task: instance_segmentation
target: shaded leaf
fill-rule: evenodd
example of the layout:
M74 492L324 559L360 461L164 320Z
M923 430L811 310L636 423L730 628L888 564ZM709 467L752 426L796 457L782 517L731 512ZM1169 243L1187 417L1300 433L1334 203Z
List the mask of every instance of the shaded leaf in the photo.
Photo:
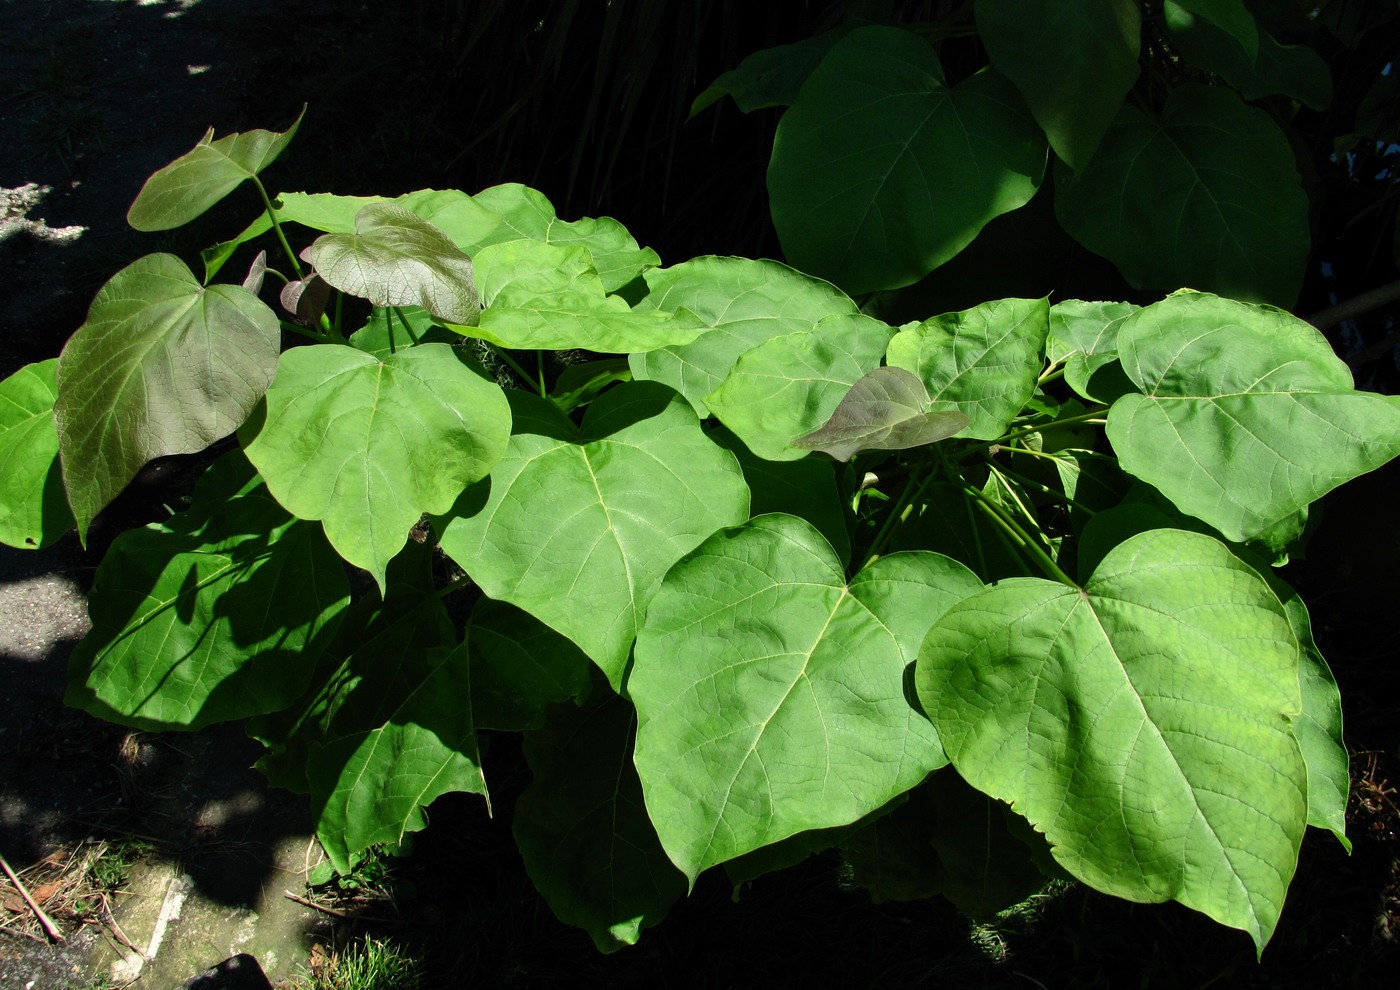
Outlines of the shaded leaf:
M933 625L920 652L916 676L919 696L959 773L978 790L1008 802L1046 835L1061 866L1098 890L1148 903L1173 899L1250 934L1260 950L1273 931L1294 868L1307 814L1307 768L1289 721L1302 709L1298 685L1299 645L1278 598L1258 574L1210 537L1174 530L1157 530L1131 538L1108 553L1081 590L1030 577L1007 580L954 606Z
M913 373L894 367L877 367L857 380L821 429L793 440L793 446L822 451L841 461L847 461L859 451L868 449L897 450L926 445L952 436L968 426L967 417L960 412L927 412L930 402L924 386Z
M318 323L325 309L329 296L330 287L318 273L312 272L305 279L289 281L279 293L279 300L284 309L304 325L311 326Z
M586 697L589 691L591 666L586 655L567 639L517 607L483 597L473 610L466 638L470 649L473 705L477 727L505 731L535 730L543 727L545 710L553 704Z
M833 45L861 22L849 19L836 28L818 36L793 43L760 50L746 57L736 68L721 75L693 101L689 116L693 117L726 95L731 96L741 111L747 113L766 107L792 105L801 87Z
M636 760L649 812L669 856L691 880L706 868L804 831L848 824L885 804L946 762L936 735L905 694L905 673L931 620L982 585L969 570L934 553L884 556L847 583L840 563L827 542L804 520L774 513L717 533L668 572L648 611L626 688L639 714Z
M517 392L510 395L516 426L505 455L486 482L469 490L440 528L442 547L490 597L515 604L572 640L602 669L616 689L621 682L633 639L656 587L670 566L714 531L748 517L748 491L734 457L705 438L692 411L676 393L658 384L633 382L610 390L591 403L578 429L548 401Z
M120 271L99 291L82 326L68 341L57 363L57 398L54 408L65 484L81 538L95 515L116 496L148 461L164 455L198 452L237 429L257 405L275 373L281 333L275 314L245 289L231 284L202 288L181 260L166 253L145 256Z
M426 343L394 354L382 361L351 347L327 345L293 348L282 355L276 379L268 390L265 416L251 422L241 435L249 459L257 466L277 500L302 519L321 520L327 536L344 559L371 572L383 588L387 563L403 546L421 514L446 512L464 488L488 473L504 453L510 427L510 412L501 389L460 362L449 346Z
M949 88L932 47L911 31L873 25L853 31L831 48L779 123L768 178L772 216L787 258L798 268L831 280L853 294L913 283L963 250L990 219L1028 203L1044 174L1046 151L1043 137L1012 85L993 71L983 71Z
M1191 64L1222 77L1248 101L1280 93L1317 110L1325 109L1332 98L1332 81L1328 65L1317 52L1307 46L1281 44L1267 31L1259 31L1257 58L1250 58L1238 40L1206 19L1198 17L1181 5L1167 0L1163 6L1163 15L1173 45Z
M1240 298L1290 305L1297 295L1309 247L1308 208L1287 139L1268 115L1246 105L1229 89L1189 84L1172 91L1160 121L1151 120L1133 106L1123 107L1092 161L1076 175L1063 168L1056 169L1056 211L1065 229L1085 247L1110 259L1134 288L1173 290L1185 285Z
M54 423L53 407L56 397L55 372L57 359L26 365L0 383L0 542L17 548L36 549L51 544L73 527L73 519L67 503L59 464L59 442Z
M159 170L148 178L126 215L128 223L139 231L157 231L178 227L198 217L248 179L258 174L275 160L292 140L305 112L305 106L286 132L272 132L260 129L231 134L214 141L212 126L192 150Z

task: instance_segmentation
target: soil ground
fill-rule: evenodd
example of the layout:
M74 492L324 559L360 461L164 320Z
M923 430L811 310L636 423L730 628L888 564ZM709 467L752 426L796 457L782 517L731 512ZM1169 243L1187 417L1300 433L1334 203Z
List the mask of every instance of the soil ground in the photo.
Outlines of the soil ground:
M382 920L340 927L330 946L366 929L398 939L427 959L430 986L538 986L570 981L613 986L863 985L1056 986L1378 986L1390 981L1400 960L1400 725L1394 608L1400 527L1356 529L1393 515L1396 470L1339 492L1307 560L1289 574L1308 598L1321 644L1342 683L1355 782L1348 823L1356 849L1349 858L1328 835L1310 833L1282 924L1261 965L1244 937L1173 905L1127 905L1078 888L1058 890L989 925L973 926L943 902L875 906L840 885L834 864L822 859L747 886L736 904L722 878L711 876L635 949L600 958L585 935L557 923L525 878L509 834L509 806L525 781L514 741L494 738L488 756L498 818L487 821L474 798L447 798L433 806L430 825L363 910ZM374 83L364 46L384 39L361 4L308 0L0 0L0 290L0 376L57 353L100 284L124 263L152 250L190 251L243 226L250 204L236 202L198 231L138 236L125 226L123 215L147 174L192 146L206 129L284 128L308 100L314 111L298 140L312 149L297 165L325 164L337 130L372 133L390 124L357 118L356 87ZM82 598L106 539L160 510L160 480L116 509L88 552L69 540L43 553L0 551L0 851L18 869L39 866L53 851L126 836L149 836L153 863L179 864L205 898L233 909L256 900L273 870L260 852L306 830L302 799L269 791L247 767L256 754L235 725L195 736L149 737L113 728L61 705L65 658L86 625ZM60 950L0 932L0 987L91 986L101 974L83 969L87 945Z

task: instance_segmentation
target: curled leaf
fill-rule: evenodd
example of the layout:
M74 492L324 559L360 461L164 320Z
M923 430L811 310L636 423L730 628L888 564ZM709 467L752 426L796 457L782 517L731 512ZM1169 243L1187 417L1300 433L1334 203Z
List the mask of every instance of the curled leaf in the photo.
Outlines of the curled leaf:
M329 297L330 286L314 271L304 279L288 282L282 289L279 295L280 303L287 312L293 315L303 324L310 325L317 323L323 313Z

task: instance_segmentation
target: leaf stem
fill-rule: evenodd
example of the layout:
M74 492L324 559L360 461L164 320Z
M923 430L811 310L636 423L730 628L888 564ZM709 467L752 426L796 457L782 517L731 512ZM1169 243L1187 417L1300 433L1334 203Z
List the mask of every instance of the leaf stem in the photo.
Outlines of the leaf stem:
M298 259L289 244L281 227L274 208L265 187L257 176L253 174L252 181L262 199L276 236L298 279L304 278Z
M1100 406L1098 409L1075 415L1056 419L1046 423L1034 426L1029 426L1006 435L993 442L995 445L1004 446L1022 438L1037 433L1041 433L1054 428L1081 423L1100 425L1106 423L1106 418L1104 414L1107 410L1107 406Z
M299 325L286 320L279 320L281 328L287 331L298 334L318 343L325 343L325 337L319 334L314 333Z
M494 351L516 374L521 380L537 390L542 398L547 396L542 384L535 381L532 375L523 368L509 353L506 349L496 345L491 345Z
M988 517L1008 534L1040 567L1047 576L1072 588L1079 587L1014 519L1000 507L971 485L964 483L964 492L972 497L978 506Z
M1061 491L1013 470L998 465L998 472L1024 485L1030 486L1053 497L1057 501L1064 503L1090 515L1094 515L1097 511ZM1017 447L1004 447L1003 452L1023 454L1027 454L1052 460L1059 460L1052 455Z
M897 527L906 521L915 502L938 476L936 472L929 470L919 472L918 467L928 468L930 459L927 452L910 471L904 488L889 510L870 545L869 550L857 573L878 559Z

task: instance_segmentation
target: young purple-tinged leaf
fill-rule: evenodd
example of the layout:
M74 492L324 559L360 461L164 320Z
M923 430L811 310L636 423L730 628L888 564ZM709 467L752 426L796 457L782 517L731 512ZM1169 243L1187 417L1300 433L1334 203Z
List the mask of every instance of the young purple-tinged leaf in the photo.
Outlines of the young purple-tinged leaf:
M637 942L642 929L660 921L672 904L686 894L686 879L669 861L648 818L637 773L632 760L635 714L628 702L602 689L583 710L567 704L553 708L545 728L525 733L525 752L534 778L516 805L513 832L531 879L561 920L588 930L599 950L607 953Z
M261 172L277 158L292 140L305 112L305 106L286 132L274 132L258 129L213 140L214 128L210 128L193 149L149 177L127 213L128 224L139 231L158 231L178 227L198 217L245 181Z
M847 461L859 451L868 449L897 450L926 445L953 436L968 425L968 418L959 411L930 412L927 391L916 375L904 369L886 366L877 368L861 377L844 397L823 427L792 441L793 447L823 451L839 461Z
M1010 578L957 604L934 623L920 650L915 677L919 697L959 774L981 792L1010 803L1049 839L1056 860L1073 875L1103 892L1142 902L1174 900L1249 933L1261 951L1277 923L1308 816L1309 771L1291 721L1304 709L1299 687L1300 644L1279 598L1259 574L1218 541L1198 533L1158 529L1132 537L1106 554L1082 589L1035 578Z
M235 431L258 405L276 370L281 331L275 314L248 291L232 284L202 287L181 260L167 253L143 257L117 273L98 293L83 324L65 346L57 364L57 398L54 408L64 480L80 537L84 538L91 521L151 459L165 455L197 452Z
M54 424L53 407L56 396L55 373L56 359L24 366L0 384L0 542L18 548L39 549L55 541L74 526L65 495L58 458L59 443Z
M312 272L304 279L289 281L280 291L279 300L283 308L305 326L312 326L318 323L329 298L330 287L317 272Z
M324 234L302 253L303 259L313 264L323 279L333 287L382 307L418 305L442 320L464 324L474 323L482 306L473 277L472 262L443 231L411 211L391 202L367 204L355 216L355 233Z
M792 516L772 513L715 534L669 571L649 606L626 687L640 715L635 759L652 821L670 858L693 881L704 869L807 830L847 825L884 805L947 762L937 732L906 694L906 672L930 623L947 609L984 586L967 568L932 552L895 554L878 559L849 582L831 546L809 523Z
M242 287L256 297L261 291L267 269L267 258L266 251L260 251L251 264L247 275L242 283Z

